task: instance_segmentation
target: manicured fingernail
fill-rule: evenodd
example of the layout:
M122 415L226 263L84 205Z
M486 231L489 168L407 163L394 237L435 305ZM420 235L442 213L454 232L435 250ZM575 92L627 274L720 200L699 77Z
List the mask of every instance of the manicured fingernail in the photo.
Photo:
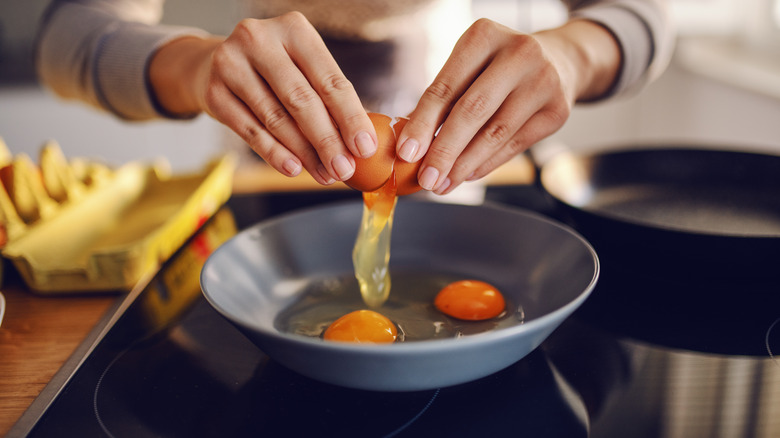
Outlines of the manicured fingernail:
M432 167L426 167L420 176L418 181L421 187L426 190L433 190L435 184L439 176L439 172L436 168Z
M476 173L474 171L467 176L465 180L468 181L473 181L477 179L476 177Z
M350 178L354 172L355 168L345 155L338 155L334 157L331 163L335 172L340 180L344 181Z
M398 152L398 156L402 159L407 162L412 162L420 147L419 142L414 139L408 138L402 145Z
M290 158L285 161L282 166L283 170L290 176L297 176L300 172L302 168L300 164L294 159Z
M317 171L323 181L324 184L329 185L335 183L335 179L333 179L322 164L318 164Z
M451 181L450 178L445 178L445 179L436 190L435 192L440 195L446 194L451 185Z
M361 157L367 158L371 156L375 153L377 149L377 145L373 138L366 131L361 131L356 135L355 139L355 143L359 153Z

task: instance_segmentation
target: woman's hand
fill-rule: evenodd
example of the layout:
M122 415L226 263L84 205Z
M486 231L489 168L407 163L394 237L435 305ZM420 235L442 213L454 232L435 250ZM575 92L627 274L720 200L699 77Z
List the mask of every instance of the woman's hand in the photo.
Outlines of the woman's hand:
M354 171L354 156L368 157L376 151L376 133L352 85L343 74L317 32L300 13L289 13L282 16L265 20L248 19L241 21L226 39L185 37L162 46L150 64L150 80L158 101L166 111L177 115L204 111L233 130L269 164L284 175L297 176L304 167L321 185L348 179Z
M575 101L595 98L607 92L615 79L620 66L620 50L612 35L598 24L582 20L572 21L559 28L531 35L519 33L489 20L481 19L473 24L461 37L443 68L417 104L399 138L398 155L406 161L424 160L417 177L421 186L438 194L446 194L463 182L479 179L527 148L558 130L567 119Z

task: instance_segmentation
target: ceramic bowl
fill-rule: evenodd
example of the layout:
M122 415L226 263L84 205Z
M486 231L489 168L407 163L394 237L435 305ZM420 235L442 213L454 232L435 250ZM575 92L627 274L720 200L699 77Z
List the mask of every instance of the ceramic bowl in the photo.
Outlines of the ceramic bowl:
M473 206L401 200L396 209L391 246L390 273L406 270L455 273L466 278L486 279L505 294L507 301L521 306L523 317L500 329L454 338L409 341L390 344L358 344L334 342L287 332L279 327L279 315L301 300L307 283L330 278L349 277L353 272L351 255L362 213L362 203L354 202L319 207L290 214L259 223L244 230L218 248L206 262L201 274L201 287L208 302L275 361L301 374L320 381L352 388L382 391L415 391L456 385L484 377L510 366L538 347L554 330L584 302L595 286L599 272L598 257L589 243L567 226L532 212L494 205Z

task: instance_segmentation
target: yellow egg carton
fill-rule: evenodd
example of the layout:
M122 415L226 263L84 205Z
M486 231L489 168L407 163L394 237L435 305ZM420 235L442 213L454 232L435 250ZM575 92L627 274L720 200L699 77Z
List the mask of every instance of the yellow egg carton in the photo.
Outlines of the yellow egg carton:
M38 165L26 154L12 155L0 138L0 244L2 256L11 262L32 291L47 294L129 290L145 275L155 270L179 248L195 231L230 198L235 161L230 155L210 162L200 172L172 176L166 161L153 164L133 162L114 168L98 162L84 159L67 160L56 142L48 142L42 147Z

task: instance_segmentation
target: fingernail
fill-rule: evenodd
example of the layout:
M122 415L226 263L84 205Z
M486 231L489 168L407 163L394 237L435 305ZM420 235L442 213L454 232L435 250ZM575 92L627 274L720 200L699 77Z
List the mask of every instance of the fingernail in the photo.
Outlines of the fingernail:
M360 131L355 138L355 143L358 151L361 157L366 158L371 156L375 153L377 149L377 145L373 138L372 138L370 134L364 131Z
M318 164L317 171L319 175L323 181L324 184L329 185L335 183L335 179L333 179L322 164Z
M402 145L398 152L400 158L407 162L412 162L420 146L419 142L414 139L408 138Z
M343 155L338 155L334 157L331 163L335 172L340 180L346 180L350 178L354 172L354 167L347 157Z
M437 189L435 192L440 195L443 195L447 193L451 185L451 181L450 178L446 178L442 183Z
M282 166L283 170L290 176L296 176L300 173L301 169L301 165L296 161L291 158L285 161Z
M435 184L439 176L439 172L436 168L432 167L426 167L420 176L418 181L421 187L426 190L433 190Z

